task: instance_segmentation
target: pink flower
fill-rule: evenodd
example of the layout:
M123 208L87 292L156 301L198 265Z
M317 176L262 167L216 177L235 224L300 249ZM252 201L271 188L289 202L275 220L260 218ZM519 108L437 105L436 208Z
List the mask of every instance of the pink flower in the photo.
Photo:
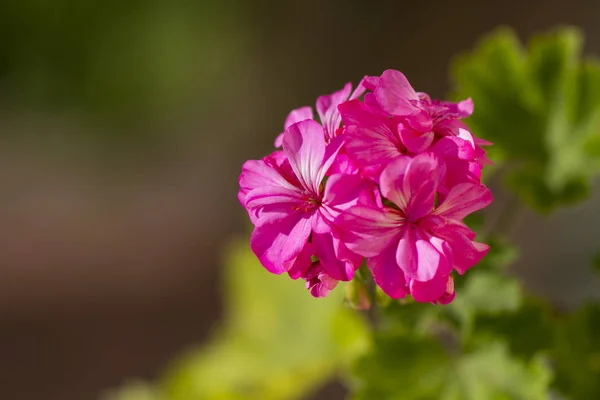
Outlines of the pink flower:
M436 206L436 197L439 185L446 173L444 165L435 154L425 153L412 157L400 156L384 170L380 179L381 194L387 201L387 205L381 208L358 205L351 208L337 218L336 223L340 229L342 239L349 249L367 258L367 262L375 281L390 297L400 298L410 293L416 301L445 303L452 300L453 290L449 283L450 275L453 269L461 274L474 265L485 255L490 247L473 241L476 234L461 222L465 216L488 205L493 198L486 186L476 183L461 183L451 188L441 203Z
M313 297L325 297L338 285L338 280L332 278L327 274L319 261L314 261L307 270L303 272L302 277L306 282L306 287L310 292Z
M317 277L331 286L329 279L346 281L351 279L362 258L346 248L334 234L333 221L343 211L363 200L367 204L373 196L373 186L357 175L333 174L325 178L341 147L343 141L335 138L329 145L325 144L323 127L311 119L289 125L282 138L283 150L261 160L252 160L245 163L240 176L240 189L238 197L247 210L255 228L251 237L251 248L266 269L273 273L280 274L287 271L294 278L305 277L313 281L314 277L309 271L312 264L311 257L315 256L319 259L320 267Z
M345 151L350 159L359 167L365 175L377 180L381 172L388 164L399 156L406 153L406 149L399 136L396 128L399 122L396 118L390 118L364 103L357 100L344 102L338 107L345 125L343 135L345 139Z
M464 182L479 182L481 178L482 160L485 160L485 153L478 144L482 142L473 136L463 122L456 119L468 115L473 110L470 100L459 103L432 102L427 95L415 93L402 74L397 71L387 71L380 77L369 77L364 84L376 92L365 94L365 103L357 100L343 103L339 107L344 124L344 135L346 139L345 152L364 174L377 181L382 170L397 157L403 155L415 155L426 151L435 153L442 158L450 171L441 184L441 192L444 196L451 186ZM390 112L404 112L408 115L397 115Z
M408 116L409 115L416 116L420 113L419 117L429 119L432 126L434 126L448 120L460 119L469 117L473 111L473 101L469 99L456 103L439 101L439 100L432 101L426 93L420 93L415 91L402 73L396 70L385 70L380 77L367 77L364 81L364 86L373 92L373 98L372 103L379 105L383 111L390 115ZM446 126L442 126L438 129L442 132Z
M379 108L382 113L389 116L401 117L397 127L398 135L408 152L417 154L426 151L438 138L451 135L459 136L459 129L466 130L466 126L458 120L470 116L473 111L473 104L470 98L459 103L445 102L437 100L432 101L427 94L416 92L402 73L395 70L385 70L380 77L367 77L364 84L372 93L365 96L365 102L370 103L371 107ZM467 135L463 131L462 136Z
M242 168L238 197L255 227L251 237L251 248L266 269L275 274L286 272L293 279L303 279L314 297L324 297L341 281L349 281L365 256L376 283L391 297L400 298L410 294L418 301L447 305L455 296L452 272L463 273L477 263L487 252L488 246L474 241L475 235L462 221L465 216L489 204L492 198L488 189L480 183L482 169L488 162L483 147L491 144L473 136L462 120L474 112L471 99L456 103L431 100L427 94L416 92L401 72L387 69L381 76L365 77L353 92L350 83L332 94L319 97L316 102L317 123L310 107L302 107L291 111L284 122L284 132L275 140L275 146L284 148L260 160L247 161Z
M337 106L350 99L351 100L356 99L363 95L366 90L361 81L352 93L352 84L348 83L341 89L331 94L318 97L316 103L316 109L323 127L325 140L327 143L339 134L338 129L341 123L341 117ZM293 124L308 119L313 119L313 112L310 107L306 106L291 111L286 118L284 125L284 131ZM283 132L275 140L274 146L278 148L282 146Z

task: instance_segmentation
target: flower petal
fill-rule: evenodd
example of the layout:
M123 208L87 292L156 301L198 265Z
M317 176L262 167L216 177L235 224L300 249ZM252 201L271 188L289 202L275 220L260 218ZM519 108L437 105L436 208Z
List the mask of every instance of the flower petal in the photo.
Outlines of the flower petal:
M291 279L297 279L301 277L310 267L312 263L312 256L314 253L314 247L311 243L307 241L299 254L296 258L291 261L286 263L284 266L288 273Z
M368 78L366 75L359 83L354 90L348 99L349 100L353 100L357 99L363 95L367 89L365 86L365 83Z
M280 133L277 137L274 142L274 146L277 148L281 147L283 142L283 136L286 129L293 124L307 119L314 119L313 114L312 108L307 106L292 110L288 115L284 123L284 132Z
M427 237L415 227L407 226L399 240L396 256L397 262L408 277L424 282L430 280L441 271L447 274L451 271L452 265L447 258L451 257L451 249L441 240L434 237Z
M441 298L446 294L446 290L448 286L448 276L439 275L428 281L411 280L409 285L411 294L415 301L420 302L434 302Z
M302 194L297 181L293 175L288 163L280 157L280 152L276 152L262 160L251 160L244 163L239 180L240 188L238 199L247 210L253 224L260 224L265 223L273 217L281 219L292 211L294 206L300 203ZM289 174L285 168L290 168Z
M412 113L416 108L410 101L419 100L418 96L404 75L400 71L394 70L385 70L379 78L378 86L375 91L376 98L383 109L392 115L406 115Z
M428 153L423 153L411 159L407 157L399 157L384 170L380 178L380 187L383 196L398 206L405 214L409 221L416 221L433 210L438 183L442 179L445 170L444 165L440 164L437 157Z
M372 257L377 255L386 247L392 243L397 243L398 238L401 233L405 221L395 210L387 209L380 209L372 207L362 206L354 206L341 214L335 221L336 232L340 237L345 245L351 250L365 257Z
M431 147L431 152L441 157L454 158L465 160L473 160L475 153L475 149L472 143L462 138L454 136L445 136L438 141L435 145Z
M310 119L310 120L314 119L313 112L312 108L308 106L304 106L297 109L292 110L288 115L285 120L284 125L284 130L288 129L292 124L305 120Z
M310 191L314 194L318 194L318 189L321 182L319 178L325 155L325 143L323 133L323 129L315 120L305 120L291 125L285 132L283 139L283 150L288 158L293 171L304 188Z
M246 204L246 195L253 189L266 186L275 187L280 187L289 190L294 190L295 186L286 179L278 169L267 163L266 158L262 160L250 160L245 162L242 167L242 171L239 177L240 193L238 197L244 207Z
M324 193L321 210L324 216L329 220L333 222L338 215L349 208L356 205L360 202L364 205L368 205L375 206L376 202L374 196L376 186L375 184L359 175L333 174L328 179L326 183Z
M423 133L412 129L403 124L398 124L398 130L399 136L402 141L402 143L406 146L407 150L413 153L421 153L428 149L431 145L435 137L434 132L431 131Z
M449 275L447 279L446 287L445 292L443 295L433 302L435 304L439 304L446 305L450 303L454 300L455 296L454 280L453 279L451 275Z
M341 117L337 106L347 100L352 90L352 83L347 83L342 89L331 94L318 97L316 103L316 108L325 132L325 136L328 140L334 137L336 131L340 125L341 121Z
M467 183L461 183L452 188L441 205L433 213L439 215L451 220L461 220L468 215L487 206L491 203L493 198L491 192L483 184Z
M391 245L382 250L378 255L367 259L367 264L372 274L375 283L389 296L394 299L404 298L408 293L408 289L403 270L399 266L396 261L396 255L395 246Z
M476 242L472 240L475 236L473 232L459 224L448 223L433 228L433 234L441 238L451 247L453 256L453 267L458 273L462 275L470 268L474 266L486 255L489 250L489 246L485 244Z
M337 285L338 281L327 274L320 262L314 262L302 278L306 280L306 287L310 292L312 296L317 298L326 297Z
M353 254L346 250L345 254L340 255L340 243L339 239L335 239L331 234L319 234L313 233L312 238L312 242L315 247L315 254L325 272L331 277L337 280L346 281L351 280L354 275L354 271L359 267L362 259L359 255Z
M339 136L333 138L326 147L324 158L321 168L319 170L318 178L319 184L323 179L332 168L332 166L335 162L340 151L345 143L345 139L343 136Z
M474 106L473 102L471 98L467 98L466 100L461 101L457 103L451 102L441 102L447 108L449 113L456 118L467 118L472 114L474 110Z
M286 271L290 266L289 262L295 259L300 254L306 243L311 232L311 218L306 216L300 212L295 212L284 219L276 222L255 227L252 233L250 241L251 248L262 264L269 272L276 274L280 274Z
M346 102L340 105L339 109L346 127L342 136L346 139L345 151L348 155L358 166L362 168L374 166L380 166L379 171L385 165L403 153L405 148L400 139L394 132L389 119L377 113L370 107L359 101L355 100Z

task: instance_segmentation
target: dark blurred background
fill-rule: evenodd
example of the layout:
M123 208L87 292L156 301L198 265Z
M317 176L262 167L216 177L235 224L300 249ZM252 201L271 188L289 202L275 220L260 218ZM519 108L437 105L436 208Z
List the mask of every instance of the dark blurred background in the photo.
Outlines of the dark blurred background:
M242 161L267 155L289 109L312 104L317 96L339 89L347 80L357 83L364 74L379 74L387 68L401 69L417 89L442 98L449 90L448 68L453 55L471 49L479 37L501 24L513 27L524 40L534 33L565 24L580 26L586 35L586 53L600 54L600 1L406 1L199 1L1 0L0 5L0 389L3 400L94 400L99 392L133 377L153 378L173 356L206 338L221 312L218 287L221 247L232 237L246 233L246 218L236 199L237 179ZM544 219L522 212L513 233L523 256L514 269L534 291L551 297L556 304L568 306L599 291L597 281L591 280L585 268L600 236L600 190L579 208ZM321 396L328 399L339 398L339 388L329 387ZM556 268L567 266L572 272L566 277Z

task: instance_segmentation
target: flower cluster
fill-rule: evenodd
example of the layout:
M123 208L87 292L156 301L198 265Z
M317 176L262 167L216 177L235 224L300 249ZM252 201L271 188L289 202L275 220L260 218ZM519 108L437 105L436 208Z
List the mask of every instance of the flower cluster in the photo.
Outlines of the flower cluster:
M315 104L320 123L315 120L310 106L292 110L285 121L284 130L275 140L276 151L261 160L250 160L243 165L238 196L255 227L251 237L251 248L266 269L275 274L288 273L292 279L303 278L313 297L324 297L341 281L350 281L364 260L378 286L389 296L396 299L411 295L416 301L446 304L454 299L453 270L461 274L474 265L487 253L489 246L474 241L475 235L462 221L467 215L488 205L492 200L491 192L481 183L481 170L488 161L482 146L491 144L475 137L461 120L473 113L473 102L469 99L456 103L433 100L425 93L415 92L403 74L394 70L387 70L380 76L366 76L353 92L350 82L335 93L319 97Z

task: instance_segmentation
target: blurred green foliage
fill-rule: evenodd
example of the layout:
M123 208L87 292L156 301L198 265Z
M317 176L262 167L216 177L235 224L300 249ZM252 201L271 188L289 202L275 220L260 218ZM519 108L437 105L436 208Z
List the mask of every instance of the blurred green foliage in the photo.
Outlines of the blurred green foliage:
M354 400L548 400L552 391L570 400L600 399L600 305L590 303L571 313L555 309L546 301L531 295L505 268L518 257L515 248L497 231L484 240L492 245L489 255L470 273L455 277L457 297L449 307L416 303L409 300L393 301L370 289L368 272L361 268L354 283L334 291L327 299L314 300L306 293L301 283L270 275L262 269L243 240L230 247L225 268L226 318L209 343L175 362L156 386L134 383L106 396L111 400L148 400L301 399L335 376L343 378ZM542 213L584 197L598 168L600 112L600 67L592 60L580 60L581 35L575 29L565 29L534 38L525 50L512 32L504 28L483 39L473 53L459 58L454 66L458 97L472 97L478 109L469 121L479 136L496 142L490 151L499 168L506 161L507 182L521 199ZM375 307L363 313L346 307L348 303L360 311L370 304ZM472 220L483 227L480 215Z
M340 288L324 299L315 299L308 295L301 282L292 281L286 276L274 276L262 268L245 241L238 241L228 249L225 265L226 320L216 329L210 342L198 349L192 350L171 366L153 394L159 399L178 400L210 399L219 400L264 400L299 399L315 390L330 379L357 355L365 351L368 345L366 324L360 315L344 306L342 298L345 288ZM129 397L117 397L116 400L137 400L138 393L127 387L133 394Z
M21 0L0 2L0 38L0 72L1 100L15 112L34 110L38 112L71 112L79 116L97 117L95 125L111 123L119 134L135 134L141 121L147 127L158 121L180 116L182 111L192 106L194 114L205 112L234 86L237 72L250 48L247 44L247 33L242 16L244 3L233 1L227 9L216 0L195 1L191 0L108 1L92 0L77 3L70 0Z
M507 161L507 183L526 202L541 212L550 211L561 205L570 204L585 197L589 191L592 179L599 171L600 93L600 64L596 59L581 58L582 35L576 28L563 28L549 34L534 37L526 48L522 46L514 33L508 29L501 29L483 39L473 52L457 57L452 69L455 85L455 96L459 98L472 97L477 109L468 122L478 135L495 143L490 149L491 158L497 162Z
M573 314L565 317L558 326L556 334L553 352L557 375L556 386L563 393L567 394L569 399L580 400L598 398L600 391L600 304L588 304Z

